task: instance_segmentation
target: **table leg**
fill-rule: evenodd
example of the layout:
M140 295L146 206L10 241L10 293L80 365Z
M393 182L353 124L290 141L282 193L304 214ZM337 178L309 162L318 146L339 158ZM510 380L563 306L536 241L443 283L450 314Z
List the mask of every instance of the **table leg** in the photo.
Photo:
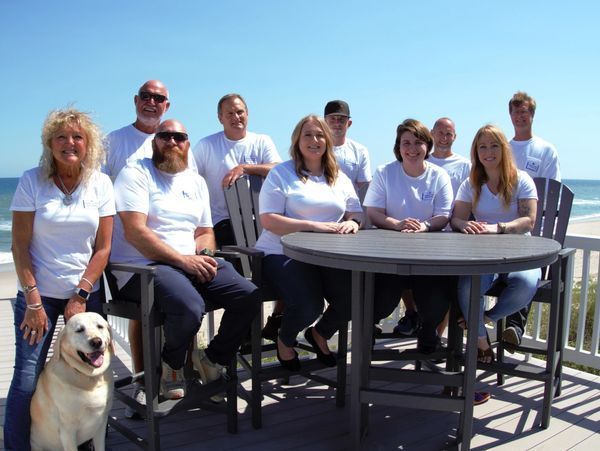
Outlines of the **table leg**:
M362 356L360 379L360 388L366 388L370 387L369 372L372 354L372 346L373 328L374 322L373 318L374 288L374 273L364 273L364 296L362 302L363 310ZM369 422L369 407L368 403L361 403L361 437L366 436Z
M361 370L363 362L362 347L362 323L364 304L364 273L357 271L352 271L352 328L351 339L351 372L350 395L350 417L351 439L350 448L359 450L362 436L361 425L361 407L360 398L361 376Z
M464 403L464 407L460 417L459 429L457 439L461 450L466 450L470 449L470 442L472 437L474 398L474 387L476 379L477 362L476 358L477 354L478 326L481 306L480 300L481 296L480 287L482 278L478 275L471 276L471 284L469 310L467 321L468 328L467 331L466 356L465 361L463 389Z

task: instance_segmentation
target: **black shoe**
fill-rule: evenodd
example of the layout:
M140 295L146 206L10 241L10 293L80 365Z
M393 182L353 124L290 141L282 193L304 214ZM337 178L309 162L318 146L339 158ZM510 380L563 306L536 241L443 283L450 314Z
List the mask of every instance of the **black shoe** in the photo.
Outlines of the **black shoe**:
M295 354L294 358L293 358L289 360L283 360L280 355L278 347L277 348L277 358L282 367L292 372L299 372L301 368L301 367L297 352L294 349L294 354Z
M315 340L312 333L314 327L310 327L305 330L304 335L306 340L312 347L317 356L317 359L327 367L333 367L337 364L336 360L336 356L332 353L326 354L320 349Z
M419 327L419 317L417 312L406 312L404 317L399 320L397 325L394 327L393 332L396 335L400 335L409 337L414 336L417 334Z
M430 354L439 351L443 350L440 337L436 336L434 342L427 341L427 342L420 337L418 337L417 344L417 351L424 354Z
M268 340L276 342L277 340L279 330L281 326L282 314L273 314L268 317L265 325L261 332L262 338Z

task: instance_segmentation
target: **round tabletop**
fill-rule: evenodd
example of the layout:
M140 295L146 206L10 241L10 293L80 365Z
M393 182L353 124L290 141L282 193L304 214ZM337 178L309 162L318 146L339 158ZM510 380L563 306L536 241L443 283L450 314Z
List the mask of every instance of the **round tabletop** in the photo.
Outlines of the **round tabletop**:
M322 266L358 271L407 275L415 274L424 275L446 275L504 273L547 266L555 261L561 248L560 243L547 238L510 234L469 235L450 232L418 233L402 233L395 231L379 229L371 229L348 235L321 233L298 232L285 235L281 239L285 255L297 260Z

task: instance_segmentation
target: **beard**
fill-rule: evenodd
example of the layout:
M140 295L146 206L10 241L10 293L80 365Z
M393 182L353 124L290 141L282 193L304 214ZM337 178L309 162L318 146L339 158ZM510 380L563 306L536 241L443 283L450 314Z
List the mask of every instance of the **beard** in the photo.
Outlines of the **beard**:
M152 143L153 153L152 160L156 168L164 172L172 174L184 171L188 167L187 154L181 155L175 151L161 152L157 147L154 141Z

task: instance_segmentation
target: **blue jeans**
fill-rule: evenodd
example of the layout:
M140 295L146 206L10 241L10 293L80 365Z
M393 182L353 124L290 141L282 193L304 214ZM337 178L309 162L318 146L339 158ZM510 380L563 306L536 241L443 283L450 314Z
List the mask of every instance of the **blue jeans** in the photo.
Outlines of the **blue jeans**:
M27 341L23 339L23 333L19 328L24 318L26 307L24 295L20 290L17 295L14 307L15 347L15 362L13 376L6 402L4 429L4 445L7 450L30 450L30 429L31 425L30 412L30 403L36 386L37 380L45 364L48 352L59 315L63 314L68 299L58 299L41 296L42 301L48 320L48 330L40 343L32 345ZM100 291L92 293L87 303L86 311L99 313L103 315L102 309L103 297Z
M485 293L489 288L496 277L500 278L506 285L497 301L496 305L484 314L493 321L496 321L518 311L530 303L537 290L537 284L540 277L540 269L534 269L504 274L487 274L481 276L481 295L480 299L481 305L478 334L479 337L486 337L486 331L483 319L484 315L483 306L484 301L483 297ZM471 276L460 276L459 281L459 304L465 318L467 317L470 300L470 294Z
M313 265L294 260L284 255L273 254L265 257L263 261L263 276L266 280L278 293L285 304L279 337L286 346L293 346L296 340L297 334L316 320L323 311L325 298L329 305L315 328L320 335L327 339L331 338L344 323L349 321L351 316L351 272L344 270Z

